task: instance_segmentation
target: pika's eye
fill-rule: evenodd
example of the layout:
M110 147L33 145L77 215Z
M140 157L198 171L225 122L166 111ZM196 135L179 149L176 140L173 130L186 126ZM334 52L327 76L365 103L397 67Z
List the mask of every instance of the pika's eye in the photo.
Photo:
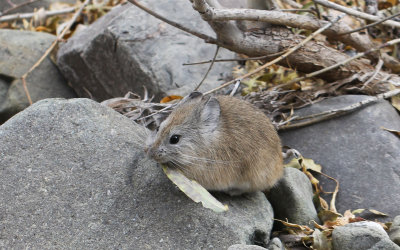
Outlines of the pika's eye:
M178 143L181 136L179 135L174 134L174 135L171 136L169 141L171 145L172 144L177 144Z

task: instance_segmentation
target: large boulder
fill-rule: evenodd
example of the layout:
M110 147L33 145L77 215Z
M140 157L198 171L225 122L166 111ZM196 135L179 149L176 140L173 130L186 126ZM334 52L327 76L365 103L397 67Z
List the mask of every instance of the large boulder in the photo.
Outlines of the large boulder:
M0 29L0 124L18 112L29 106L29 102L20 79L42 56L56 38L55 36L45 33L24 31ZM26 80L29 93L33 102L47 98L56 97L71 98L76 96L73 90L67 85L66 81L48 56L38 67L29 74Z
M383 127L400 130L400 116L387 100L370 105L348 115L326 121L306 127L290 131L280 133L284 145L297 149L307 158L311 158L323 167L323 172L338 180L340 185L339 193L336 202L336 206L341 213L348 209L370 208L389 214L392 218L400 213L400 181L399 177L400 171L400 140L393 134L381 129ZM302 116L342 107L357 103L370 97L350 95L331 98L298 111L298 115ZM334 182L326 178L321 178L321 183L325 191L333 191L335 186Z
M332 235L332 240L333 250L388 250L400 250L400 247L390 240L389 237L385 231L382 226L377 223L368 221L361 222L351 223L344 226L337 227L333 230Z
M143 151L144 129L118 113L93 101L86 99L48 99L37 103L13 117L0 127L0 248L13 249L29 248L38 249L55 248L78 249L216 249L226 249L233 244L255 244L266 245L270 236L273 214L270 204L261 192L239 197L231 197L221 194L216 197L229 206L229 211L224 213L216 213L190 200L171 182L157 165L144 156Z
M183 63L204 61L212 59L216 49L215 45L207 44L202 40L167 24L153 17L137 7L128 3L122 6L115 8L86 29L76 34L60 47L58 54L58 64L65 77L69 79L77 93L81 96L86 97L90 95L99 101L113 97L125 95L129 91L143 94L143 85L153 94L159 97L166 94L185 95L194 89L197 84L201 81L208 69L208 64L182 66ZM192 7L190 1L184 0L177 0L173 2L165 1L145 0L140 3L169 19L211 36L216 36L208 25ZM234 63L215 63L207 78L200 89L201 92L218 86L225 74L231 72ZM234 53L220 48L219 58L234 58Z

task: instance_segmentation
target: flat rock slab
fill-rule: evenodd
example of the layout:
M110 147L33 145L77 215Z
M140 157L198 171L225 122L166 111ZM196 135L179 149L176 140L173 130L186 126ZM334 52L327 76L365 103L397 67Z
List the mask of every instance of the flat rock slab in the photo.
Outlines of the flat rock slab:
M398 137L381 129L381 126L393 129L400 130L400 119L398 114L388 101L382 101L377 104L373 104L348 115L295 130L280 133L284 145L297 149L307 158L311 158L317 163L323 165L323 172L337 179L340 184L340 189L336 204L338 210L342 213L348 209L368 208L377 210L388 214L393 218L400 213L400 141ZM348 106L370 97L350 95L336 97L314 104L298 111L301 116L317 113L324 111ZM325 191L333 191L335 186L334 181L321 177L323 187Z
M260 192L245 196L232 198L222 195L216 197L230 206L227 213L216 213L190 200L170 181L155 163L146 159L143 153L144 129L118 113L93 101L86 99L48 99L37 103L12 118L0 127L0 247L20 249L25 248L45 249L50 248L83 249L226 249L233 244L266 244L269 239L273 215L271 206L264 195Z
M86 97L90 96L99 101L118 96L123 96L129 91L142 94L144 85L150 93L160 97L167 94L180 95L185 95L192 91L203 78L209 68L208 64L185 66L181 64L192 62L198 62L212 59L216 49L215 45L207 44L202 40L167 24L151 16L142 10L129 3L115 8L86 29L76 34L60 47L58 54L58 64L65 77L72 83L73 87L80 96ZM190 1L184 0L177 0L173 2L165 1L145 0L140 3L169 19L206 34L215 37L215 35L209 26L192 7ZM199 91L209 90L217 86L222 82L223 75L231 72L235 63L215 63ZM220 49L218 58L234 58L235 54L224 49Z

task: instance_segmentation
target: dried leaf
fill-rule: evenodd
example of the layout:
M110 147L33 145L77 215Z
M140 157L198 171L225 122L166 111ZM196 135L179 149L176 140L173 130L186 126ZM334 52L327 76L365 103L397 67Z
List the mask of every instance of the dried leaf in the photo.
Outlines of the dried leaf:
M315 171L316 172L321 173L322 168L321 165L317 164L311 159L303 158L303 164L305 165L306 169Z
M170 168L167 166L162 164L162 168L164 172L171 181L183 192L191 199L197 203L201 202L204 207L211 209L216 212L223 212L228 210L228 206L221 203L214 197L203 187L195 181L189 179L185 176L178 170Z
M306 226L293 223L289 223L289 222L278 219L273 219L280 222L287 227L297 229L303 232L304 233L312 233L313 231L314 230L307 226Z
M329 221L333 222L337 220L340 217L342 217L342 215L338 213L328 210L323 210L318 213L318 216L322 222L326 222Z
M313 238L313 242L312 245L313 249L320 250L331 250L332 248L332 244L331 240L329 240L326 234L317 229L316 228L313 234L312 233Z
M174 95L169 95L171 96L167 96L161 99L160 103L168 103L175 100L179 100L183 98L182 96Z
M389 129L382 127L380 128L382 129L392 133L393 134L400 138L400 131Z
M352 213L352 214L356 215L354 214L359 214L365 211L365 209L355 209L357 210L353 210Z
M376 215L385 216L389 216L386 214L381 212L374 209L369 209L369 211Z

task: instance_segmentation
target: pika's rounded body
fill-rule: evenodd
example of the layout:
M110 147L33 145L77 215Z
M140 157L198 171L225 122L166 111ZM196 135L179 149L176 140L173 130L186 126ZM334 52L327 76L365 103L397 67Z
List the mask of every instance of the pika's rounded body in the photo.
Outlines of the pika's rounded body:
M148 140L146 150L149 156L159 162L180 169L186 177L195 180L208 190L221 191L234 195L250 192L268 190L283 176L283 164L280 140L270 120L259 110L247 102L233 97L225 96L207 97L198 92L193 92L182 100L167 118L161 124L156 134L151 136Z

